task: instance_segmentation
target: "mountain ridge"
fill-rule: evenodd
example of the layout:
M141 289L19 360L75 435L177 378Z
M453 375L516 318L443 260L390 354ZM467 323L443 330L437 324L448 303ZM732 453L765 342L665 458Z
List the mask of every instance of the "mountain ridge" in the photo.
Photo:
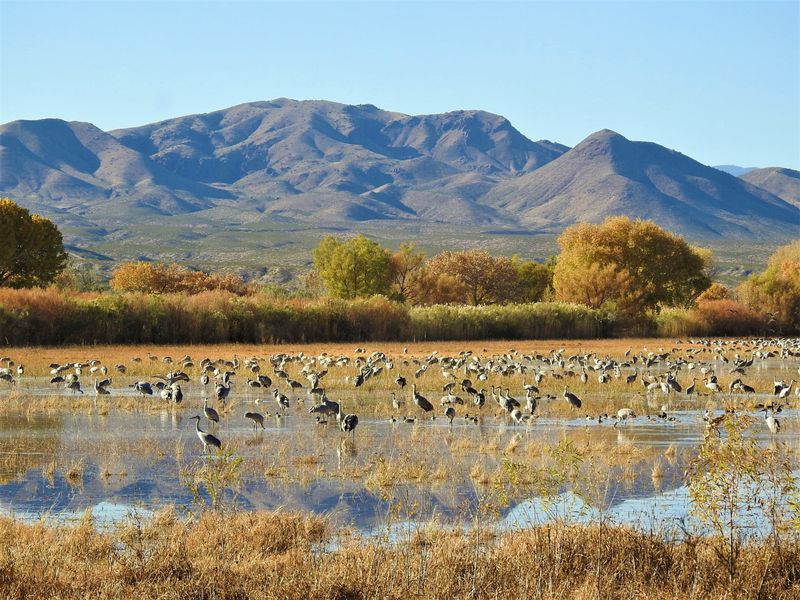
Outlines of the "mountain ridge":
M367 221L385 221L398 229L422 222L464 227L555 232L576 221L597 221L614 213L651 218L670 230L695 238L755 238L800 222L799 207L748 181L698 163L685 155L650 142L634 142L611 130L596 131L572 148L547 140L531 141L503 116L476 109L426 115L408 115L367 105L349 105L321 100L303 101L278 98L106 132L91 124L50 119L12 122L0 126L0 192L61 222L109 233L163 215L182 215L182 221L190 225L208 212L230 214L229 224L267 219L352 229Z

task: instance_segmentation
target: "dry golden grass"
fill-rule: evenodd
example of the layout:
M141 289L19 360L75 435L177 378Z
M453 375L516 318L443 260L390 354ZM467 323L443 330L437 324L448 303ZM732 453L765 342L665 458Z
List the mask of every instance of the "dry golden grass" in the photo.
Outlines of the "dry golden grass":
M661 535L642 533L624 527L552 525L496 534L479 527L469 531L449 530L434 525L405 534L392 543L380 538L363 539L349 531L335 531L320 517L281 513L208 513L185 523L169 510L147 519L132 517L109 532L99 532L88 515L79 525L67 529L0 518L0 592L4 598L110 598L321 599L462 599L653 598L657 599L748 598L790 599L800 595L800 545L795 541L781 545L747 545L739 558L740 569L731 583L707 540L668 542Z

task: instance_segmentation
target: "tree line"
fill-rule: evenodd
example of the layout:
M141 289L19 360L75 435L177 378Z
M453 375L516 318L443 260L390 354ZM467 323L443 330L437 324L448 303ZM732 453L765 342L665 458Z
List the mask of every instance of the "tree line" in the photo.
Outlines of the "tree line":
M484 250L446 251L429 258L412 243L405 243L394 253L362 235L347 239L327 236L312 252L315 269L328 294L333 297L348 299L379 294L413 304L466 304L523 303L553 300L612 310L624 315L633 316L664 306L689 306L712 283L709 274L711 255L709 251L691 246L682 238L664 230L651 221L633 220L626 217L613 217L600 224L580 224L567 228L558 241L560 253L543 263L511 257L493 256Z
M711 251L694 246L651 221L612 217L600 224L581 223L567 228L558 239L559 254L541 262L491 254L483 250L445 251L429 257L412 242L403 243L395 252L362 235L347 237L326 236L311 253L314 269L304 277L306 298L331 298L351 301L378 296L409 306L454 305L497 305L551 302L582 305L629 325L656 318L696 318L722 326L724 321L736 324L730 334L758 329L764 323L774 332L800 332L800 239L775 251L764 272L751 276L734 291L710 280ZM19 288L52 286L71 287L61 233L53 223L5 199L0 199L0 287ZM113 293L175 294L192 295L214 290L247 297L261 291L236 275L203 272L172 264L139 261L119 264L109 283Z

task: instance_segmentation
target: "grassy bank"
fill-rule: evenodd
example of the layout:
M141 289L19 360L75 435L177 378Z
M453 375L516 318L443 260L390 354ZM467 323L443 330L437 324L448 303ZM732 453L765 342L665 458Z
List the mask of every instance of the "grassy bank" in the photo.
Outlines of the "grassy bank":
M293 599L417 598L773 598L796 598L800 592L800 545L793 543L745 546L739 558L740 568L731 582L708 540L667 541L661 536L621 527L552 525L499 534L480 529L467 532L432 527L403 535L394 544L378 538L364 539L335 530L321 517L268 513L205 514L188 523L167 510L149 519L131 518L110 532L98 532L89 517L72 529L0 519L0 534L5 541L0 551L0 588L5 598L270 598Z
M727 336L775 334L764 317L735 302L727 300L704 302L694 309L664 309L657 315L645 315L633 320L581 305L550 302L479 306L455 305L409 306L378 297L348 301L328 299L305 300L277 298L268 294L236 295L219 290L192 295L127 293L69 293L54 289L0 289L0 344L11 346L77 344L319 343L329 342L477 340L502 339L587 339L622 336Z
M284 300L261 294L242 297L218 291L188 296L177 294L66 294L54 289L7 290L0 290L0 343L7 345L172 343L280 343L471 339L594 338L612 334L611 324L603 313L582 306L553 303L478 307L454 306L410 307L379 297L361 300Z

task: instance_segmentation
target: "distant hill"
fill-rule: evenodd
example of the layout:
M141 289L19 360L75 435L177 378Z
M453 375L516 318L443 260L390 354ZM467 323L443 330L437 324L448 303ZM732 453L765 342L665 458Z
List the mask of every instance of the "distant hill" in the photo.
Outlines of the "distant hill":
M743 167L735 165L717 165L713 167L725 172L734 176L739 177L747 173L756 169L756 167Z
M800 172L792 169L774 167L753 170L739 177L740 178L767 191L793 205L800 208Z
M88 123L66 122L55 118L35 121L17 121L0 126L0 191L23 203L29 202L44 208L44 212L63 211L89 217L99 216L103 219L125 219L134 215L171 214L199 210L213 206L213 201L232 197L229 193L183 177L163 167L146 156L123 145L113 136Z
M498 210L517 215L523 225L534 228L555 224L562 226L581 221L597 222L611 215L622 214L651 219L671 230L696 239L723 237L753 237L785 230L786 226L800 225L800 211L768 192L714 168L706 166L680 153L652 143L631 141L611 130L602 130L591 135L557 159L533 172L498 184L482 200Z
M462 232L555 233L572 222L599 220L614 213L653 219L664 227L695 239L757 239L768 234L778 238L800 222L800 210L773 194L765 182L758 187L657 144L630 141L607 129L592 135L572 149L552 141L531 141L502 116L476 110L413 116L363 105L281 99L249 103L208 113L175 118L139 127L104 132L90 124L57 120L17 121L0 126L0 192L66 226L68 243L111 255L133 237L129 252L145 256L169 236L175 249L192 243L193 255L206 259L262 226L343 231L363 228L368 221L396 236L424 235L423 227L458 228Z
M177 118L141 127L110 132L123 144L179 175L216 186L257 202L266 213L290 219L342 222L389 218L414 218L492 223L504 220L490 211L475 207L475 201L499 179L534 170L559 156L566 149L556 144L532 142L516 130L505 118L482 111L460 111L436 115L411 116L384 111L370 105L353 106L324 101L297 101L281 99L269 102L256 102L206 114Z

